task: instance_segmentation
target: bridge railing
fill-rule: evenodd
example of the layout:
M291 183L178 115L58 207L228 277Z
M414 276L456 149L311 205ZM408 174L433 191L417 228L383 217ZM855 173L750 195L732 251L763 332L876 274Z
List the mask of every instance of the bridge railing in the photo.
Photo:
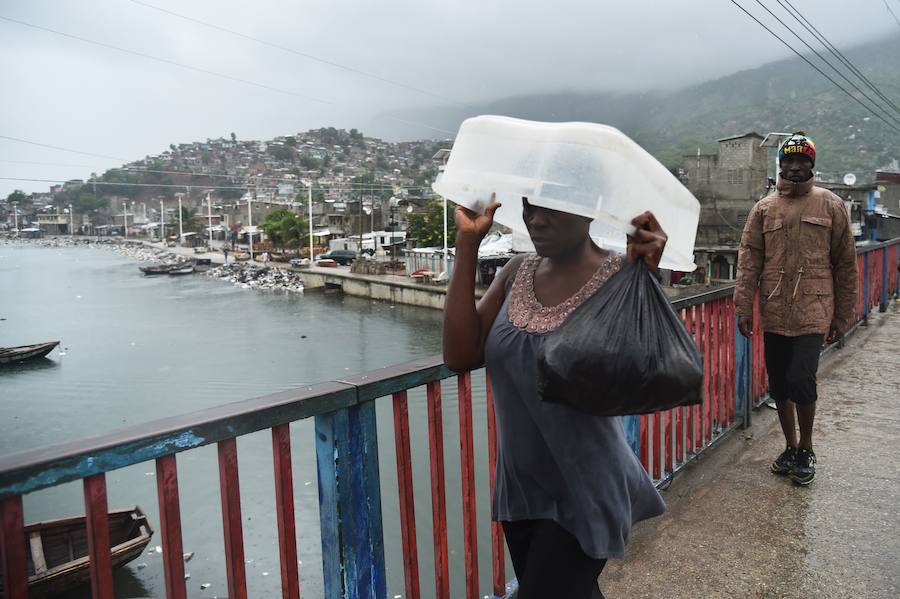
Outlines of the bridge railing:
M274 500L283 598L300 597L290 433L291 422L314 418L324 590L325 597L383 597L387 595L382 499L389 492L398 495L405 597L450 597L448 523L445 460L451 449L444 447L442 380L456 378L464 581L458 581L466 597L475 599L486 594L479 586L479 551L491 553L490 593L499 598L509 593L502 530L491 522L488 546L479 546L477 507L489 504L491 494L498 447L489 379L484 382L487 450L487 484L477 484L473 426L473 376L490 376L485 372L453 374L437 356L351 377L163 419L100 436L0 458L0 557L4 594L7 599L27 599L29 542L24 537L23 495L80 479L83 487L93 596L98 599L114 598L109 539L106 473L136 464L154 461L166 598L186 599L177 454L215 443L217 448L226 579L229 598L247 598L237 438L262 430L270 431L274 469ZM751 406L766 393L760 330L750 342L737 334L731 286L672 302L704 356L703 405L622 419L629 441L653 479L661 485L737 427L749 425ZM897 291L897 250L900 240L862 249L861 318ZM382 489L375 406L389 397L392 404L397 489ZM410 439L409 390L426 388L428 456L413 455ZM430 509L434 588L422 588L416 528L416 510ZM413 489L413 463L427 458L431 506L416 505Z

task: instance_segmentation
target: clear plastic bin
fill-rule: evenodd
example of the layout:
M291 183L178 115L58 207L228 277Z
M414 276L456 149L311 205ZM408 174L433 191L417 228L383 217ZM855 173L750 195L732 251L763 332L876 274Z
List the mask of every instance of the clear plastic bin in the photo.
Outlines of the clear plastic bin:
M527 236L527 230L522 219L522 197L534 205L593 218L590 235L601 247L619 252L625 252L627 234L633 230L630 220L647 210L652 211L669 238L661 263L662 268L688 272L694 270L693 251L700 211L699 202L665 167L628 137L613 127L589 123L544 123L497 116L479 116L462 122L445 170L433 185L435 192L472 210L483 212L493 192L503 205L495 215L495 221Z

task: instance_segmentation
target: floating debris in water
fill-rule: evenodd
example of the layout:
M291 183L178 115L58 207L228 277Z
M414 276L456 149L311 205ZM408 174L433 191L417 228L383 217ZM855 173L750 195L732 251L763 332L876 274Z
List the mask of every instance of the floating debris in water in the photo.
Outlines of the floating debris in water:
M188 562L194 557L195 553L193 552L188 552L183 554L184 562Z
M189 580L191 578L191 574L190 573L186 573L184 577L184 580Z
M211 585L211 583L202 583L200 586L201 590L204 590L210 587Z
M267 572L262 572L262 576L267 576L270 574Z
M137 569L139 570L143 569L147 567L147 564L145 563L140 563L136 564Z
M162 553L162 549L161 546L156 546L155 548L155 552L158 554L160 554Z

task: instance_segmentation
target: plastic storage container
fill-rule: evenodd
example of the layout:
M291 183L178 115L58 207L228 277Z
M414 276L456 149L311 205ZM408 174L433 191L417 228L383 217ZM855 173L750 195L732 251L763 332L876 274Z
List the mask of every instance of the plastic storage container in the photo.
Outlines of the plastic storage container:
M633 230L630 220L647 210L652 211L667 234L668 241L660 267L687 272L694 270L693 251L700 210L699 202L665 167L628 137L613 127L589 123L544 123L497 116L479 116L462 122L445 170L433 185L435 192L472 210L483 212L493 192L503 205L495 214L495 221L527 237L527 230L522 219L522 197L534 205L593 218L590 234L600 247L620 252L626 251L626 234Z

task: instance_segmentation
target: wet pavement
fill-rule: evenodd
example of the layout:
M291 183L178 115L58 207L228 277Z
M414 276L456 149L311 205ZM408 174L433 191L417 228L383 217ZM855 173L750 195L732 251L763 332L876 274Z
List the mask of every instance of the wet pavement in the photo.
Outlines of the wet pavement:
M668 514L635 527L626 560L611 561L601 577L601 588L608 599L641 598L690 599L708 598L801 599L897 599L900 595L900 302L894 301L887 313L877 315L847 340L846 347L826 354L819 369L819 403L813 443L817 456L817 478L808 488L796 487L786 478L772 475L767 467L785 446L775 411L763 408L753 413L753 427L740 431L678 476L663 494L669 508Z

